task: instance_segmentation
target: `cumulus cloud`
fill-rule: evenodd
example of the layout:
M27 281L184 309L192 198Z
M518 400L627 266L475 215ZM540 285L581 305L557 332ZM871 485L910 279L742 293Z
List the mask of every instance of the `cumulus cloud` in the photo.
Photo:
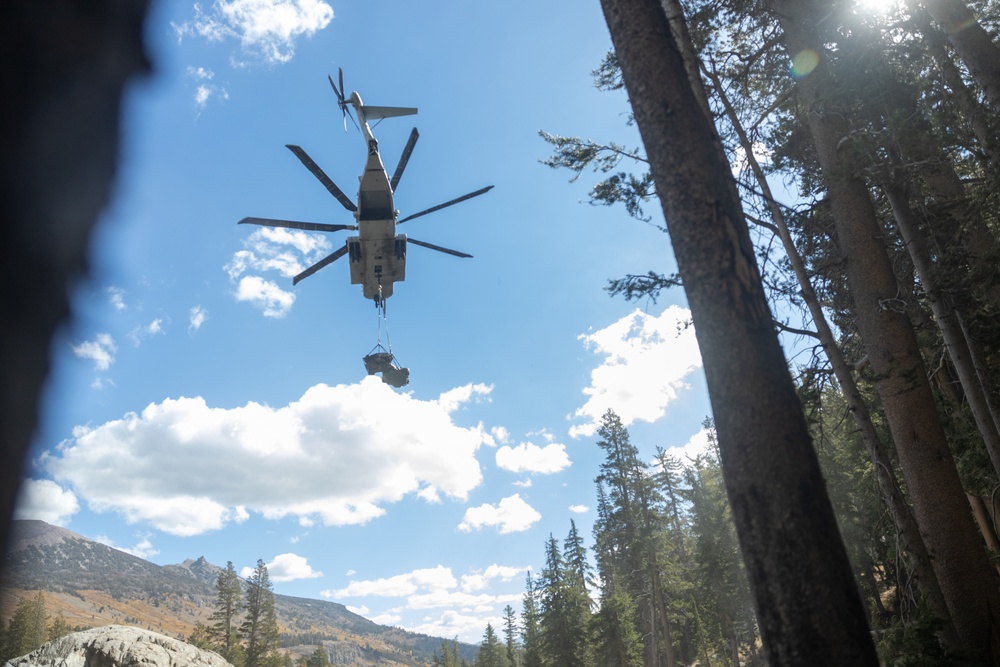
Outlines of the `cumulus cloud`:
M245 276L240 279L235 295L238 302L248 302L263 312L264 316L274 318L282 318L290 311L295 299L295 295L280 288L276 283L266 280L259 276Z
M467 593L486 589L494 579L499 579L503 582L508 582L512 580L521 573L527 571L529 567L520 567L504 566L497 564L492 564L484 570L461 576L461 588L463 592Z
M427 633L432 628L442 636L459 637L462 641L477 642L487 622L500 627L501 608L507 604L517 605L522 599L522 592L493 594L485 590L498 582L505 583L518 579L530 568L522 566L507 566L494 563L486 568L474 570L457 579L450 568L440 565L432 568L418 569L398 575L378 579L351 581L343 589L323 591L321 595L328 598L401 598L402 602L368 618L376 622L403 626L409 631ZM436 610L433 615L426 615L416 624L403 622L403 610L422 612ZM372 602L365 605L347 607L352 611L368 616Z
M590 508L588 506L581 504L575 504L577 505L572 505L568 508L571 512L580 514L588 512Z
M192 66L187 68L187 76L197 82L194 99L195 105L199 110L204 109L207 105L209 101L213 97L224 101L229 99L229 94L225 88L212 82L214 78L214 72L210 69L202 67L194 67Z
M294 55L296 41L303 37L310 37L327 26L333 18L333 9L324 0L216 0L206 13L199 4L194 4L195 18L180 24L172 24L179 39L197 36L214 43L236 38L246 54L269 63L284 63L290 61Z
M88 341L75 345L71 345L72 352L78 357L91 360L95 363L95 368L102 371L107 370L115 360L115 355L117 347L111 335L107 333L101 333L97 335L93 341Z
M163 320L159 318L155 318L149 324L143 325L138 325L131 330L127 336L137 348L144 340L153 337L164 332L163 325Z
M271 520L293 515L306 524L319 520L328 525L363 524L385 513L385 506L430 486L449 498L464 500L483 478L475 453L488 437L481 427L459 427L438 400L423 401L396 392L376 378L370 377L355 385L315 385L298 400L278 409L252 402L232 409L212 408L201 397L169 399L92 428L76 427L73 437L40 458L43 466L57 481L67 484L97 512L115 511L132 523L141 522L175 535L196 535L244 520L254 511Z
M496 526L501 534L505 534L527 530L533 524L541 519L541 514L522 499L518 494L501 499L497 506L486 503L477 507L468 508L458 528L464 532L468 532L488 526Z
M351 581L346 588L323 591L319 593L324 597L338 599L342 598L372 596L387 597L404 597L422 591L443 591L455 587L458 583L450 568L439 565L433 568L416 569L410 572L391 577L368 580Z
M15 508L14 519L34 519L41 520L54 525L63 526L67 525L71 517L79 511L80 507L77 497L71 490L65 489L51 480L45 480L25 479L22 483Z
M292 553L279 554L266 565L270 579L275 582L283 582L322 577L322 573L312 569L306 558ZM240 571L240 576L247 578L251 577L256 568L251 567L245 567Z
M572 464L563 444L551 444L544 447L539 447L530 442L520 443L517 447L503 446L498 449L495 456L496 464L502 469L517 473L526 472L530 473L549 474L559 472Z
M602 330L580 336L586 346L605 356L604 362L591 372L591 385L582 391L589 397L573 416L585 422L571 426L569 433L573 437L594 435L602 415L609 409L614 409L626 426L635 421L653 422L663 416L669 403L676 399L679 391L687 387L685 379L702 365L693 327L688 326L691 311L673 305L658 316L651 316L637 309L630 314Z
M693 435L685 444L671 447L666 450L666 454L676 459L687 468L698 455L705 455L711 452L712 445L711 441L712 433L707 429L703 428Z
M236 252L224 268L233 283L238 285L234 294L237 300L249 302L264 312L265 316L281 318L288 313L296 297L293 293L283 290L274 282L261 277L264 272L276 272L285 278L293 277L330 253L330 242L325 236L280 228L259 228L242 241L244 248Z
M160 553L154 546L148 536L142 538L137 544L132 547L125 547L116 545L112 539L105 535L99 535L94 538L95 541L115 549L143 559L148 559Z
M198 305L191 308L189 312L189 331L196 331L201 328L201 327L208 318L208 311L200 305Z
M124 289L112 286L107 288L106 291L109 303L118 311L124 310L127 308L124 299L126 293Z
M481 616L451 610L441 614L438 618L427 617L418 625L408 628L410 631L433 636L448 637L457 637L464 641L474 642L482 635L484 624Z

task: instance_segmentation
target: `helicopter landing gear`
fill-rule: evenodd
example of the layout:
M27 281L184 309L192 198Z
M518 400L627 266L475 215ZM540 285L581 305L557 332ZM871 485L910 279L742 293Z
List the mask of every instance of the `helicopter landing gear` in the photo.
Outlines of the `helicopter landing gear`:
M380 287L378 294L374 299L377 312L378 324L378 337L376 345L363 359L368 376L380 373L383 382L397 388L407 385L409 381L409 369L400 367L391 351L386 313L386 303ZM381 343L381 334L384 325L388 347L384 347Z

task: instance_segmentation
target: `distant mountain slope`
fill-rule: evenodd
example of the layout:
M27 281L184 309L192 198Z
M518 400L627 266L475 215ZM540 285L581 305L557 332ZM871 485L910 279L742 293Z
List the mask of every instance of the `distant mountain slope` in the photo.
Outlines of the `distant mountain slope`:
M94 627L111 623L134 625L180 638L188 637L197 623L207 624L215 599L215 581L222 568L199 558L174 565L160 566L88 539L70 531L39 521L14 521L13 537L0 598L0 617L9 618L19 599L43 590L49 615L62 613L70 626ZM323 636L332 658L343 656L343 663L422 666L430 663L433 653L440 650L442 639L379 625L350 611L341 604L321 600L275 595L275 607L283 635L291 641L300 634L304 642ZM295 656L312 652L314 645L288 648ZM477 647L459 644L461 654L471 659Z

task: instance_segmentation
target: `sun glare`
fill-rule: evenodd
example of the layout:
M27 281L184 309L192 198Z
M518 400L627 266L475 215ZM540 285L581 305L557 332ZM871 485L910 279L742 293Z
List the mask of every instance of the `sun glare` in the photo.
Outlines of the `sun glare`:
M857 6L862 12L880 15L887 14L895 8L898 4L898 0L857 0Z

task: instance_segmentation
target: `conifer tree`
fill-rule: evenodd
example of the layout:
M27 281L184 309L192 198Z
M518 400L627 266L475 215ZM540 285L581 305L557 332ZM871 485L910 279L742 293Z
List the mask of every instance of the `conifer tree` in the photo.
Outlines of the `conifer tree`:
M518 667L518 662L517 623L514 609L509 605L504 607L503 630L507 667Z
M273 667L278 663L279 631L274 608L274 598L267 568L263 560L258 559L256 567L248 580L244 606L246 617L240 627L240 634L244 642L245 660L245 667Z
M47 641L47 619L43 594L39 591L35 596L21 600L9 622L6 630L3 634L3 641L0 653L0 663L29 653L43 644Z
M541 616L540 625L546 663L555 667L585 667L592 664L592 648L589 634L590 622L590 600L576 574L567 567L555 538L551 534L545 546L545 566L541 574L540 585Z
M538 586L530 571L526 575L526 589L523 597L521 618L522 658L522 667L542 667L545 663L543 650L540 619L541 619L541 611Z
M216 580L216 608L210 616L211 625L207 629L208 636L217 652L229 662L237 667L242 667L245 657L240 642L237 618L243 607L241 581L234 568L232 561L228 561L225 570L221 571Z
M474 667L505 667L507 658L505 649L503 645L499 640L491 624L487 624L481 644L474 663Z
M307 662L308 667L330 667L331 663L329 657L326 647L322 644L318 644L312 655Z

